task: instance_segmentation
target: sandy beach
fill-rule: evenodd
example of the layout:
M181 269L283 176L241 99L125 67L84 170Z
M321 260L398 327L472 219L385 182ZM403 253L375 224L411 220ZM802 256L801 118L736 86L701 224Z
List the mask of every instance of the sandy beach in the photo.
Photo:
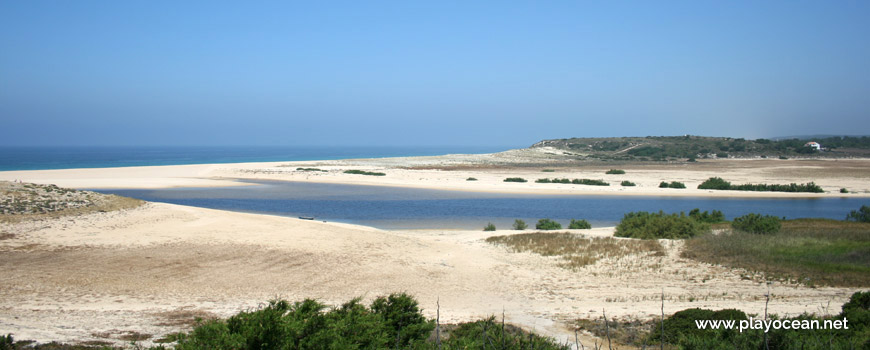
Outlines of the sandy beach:
M333 305L359 296L367 300L393 292L407 292L417 297L427 316L434 317L436 301L440 301L442 322L459 322L504 313L508 322L561 339L573 334L571 319L599 319L603 313L618 319L650 319L659 316L661 292L665 297L665 314L692 307L737 308L756 314L763 312L768 287L757 275L680 258L681 241L662 240L666 253L662 256L632 256L603 260L575 271L560 267L558 259L527 253L518 253L484 242L485 237L519 232L507 230L493 232L432 230L386 231L362 226L222 211L149 202L134 209L0 225L0 316L0 329L22 339L45 341L126 343L132 336L147 345L167 334L190 328L193 317L225 317L275 298L294 300L312 297ZM298 162L255 163L0 172L0 180L18 180L77 188L149 188L244 185L235 179L258 179L414 187L451 190L560 194L726 196L870 196L870 160L720 160L690 164L648 164L613 166L627 171L626 175L604 175L609 166L557 168L546 173L526 159L539 159L527 149L497 154ZM770 312L788 316L808 312L831 315L856 289L773 283ZM696 190L697 184L710 176L720 176L736 183L782 183L815 181L827 191L822 194L769 193ZM540 177L594 178L614 183L607 187L533 183ZM682 181L689 189L658 189L659 181ZM592 236L612 236L613 227L574 232ZM367 176L342 173L348 169L386 172L387 176ZM504 183L504 177L525 177L529 183ZM636 188L617 186L623 178L639 184ZM296 171L296 167L317 167L327 172ZM851 191L847 194L838 193L843 186Z
M673 163L663 162L625 164L579 163L575 166L564 166L567 157L553 149L536 148L514 150L491 154L285 162L183 165L138 167L18 171L0 172L0 180L12 181L17 180L79 189L96 188L126 188L130 189L184 187L241 186L237 179L250 179L408 187L447 190L542 194L631 195L725 197L870 197L870 159L801 159L785 160L763 159L732 159L700 160L695 163L677 162ZM715 175L736 184L753 183L781 184L814 182L824 189L825 193L796 193L698 190L696 185ZM610 186L595 186L534 183L538 178L583 178L605 180ZM386 176L345 175L344 170L382 171ZM686 189L658 188L661 181L679 181L687 185ZM527 178L528 183L507 183L502 180L509 177ZM627 170L625 175L606 175L606 171L613 168ZM633 187L619 186L624 179L638 184ZM296 168L318 168L326 172L301 171ZM841 187L850 190L847 194L840 193ZM547 168L554 172L541 172Z

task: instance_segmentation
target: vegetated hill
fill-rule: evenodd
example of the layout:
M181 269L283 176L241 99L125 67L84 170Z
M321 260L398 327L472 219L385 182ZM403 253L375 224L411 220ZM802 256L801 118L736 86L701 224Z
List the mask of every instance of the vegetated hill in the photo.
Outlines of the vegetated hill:
M774 141L766 139L747 140L742 138L712 137L686 135L681 136L614 137L608 138L578 138L545 140L532 145L532 148L551 147L563 150L582 157L615 160L655 160L709 158L806 157L823 157L827 158L848 157L870 157L870 136L855 137L851 136L839 137L831 137L809 140L791 139ZM815 141L824 148L820 151L804 145L809 141Z

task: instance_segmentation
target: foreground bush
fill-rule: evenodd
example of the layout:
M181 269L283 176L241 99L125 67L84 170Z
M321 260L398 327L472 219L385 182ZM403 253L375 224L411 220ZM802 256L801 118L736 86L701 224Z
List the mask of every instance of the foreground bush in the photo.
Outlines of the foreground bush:
M778 232L781 228L781 222L779 217L751 213L734 219L731 224L733 229L745 232L759 234L766 234Z
M363 306L357 298L338 307L329 309L324 305L310 299L294 303L280 300L271 302L265 307L255 311L241 312L225 320L211 320L199 325L190 334L180 336L176 350L222 349L323 349L376 348L411 347L423 343L435 325L423 317L416 301L406 294L393 294L386 297L377 298L370 307Z
M623 170L619 169L611 169L607 171L606 170L606 174L623 174L627 173Z
M870 223L870 207L866 206L867 205L862 205L860 209L856 211L854 210L852 211L846 216L846 220L849 221L861 222Z
M710 228L709 224L697 221L687 216L683 213L677 214L666 214L661 211L657 213L651 213L642 211L626 213L616 228L615 236L620 237L624 237L646 239L680 239L692 237L704 233L709 232Z
M490 223L489 223L484 227L483 231L496 231L496 226L494 224Z
M716 223L725 222L725 215L720 211L714 210L708 214L708 211L700 212L700 208L696 208L689 211L689 216L693 219L701 222L710 223Z
M560 223L557 222L550 219L540 219L536 224L536 229L543 230L557 230L562 228Z
M870 347L870 318L861 317L868 314L868 305L860 302L870 299L870 292L857 292L852 295L849 302L843 305L843 311L837 315L821 317L808 314L804 314L793 317L781 317L771 314L768 319L790 324L796 321L809 326L813 322L823 325L826 320L837 321L848 319L848 329L793 329L773 328L765 335L764 331L759 329L745 329L741 332L736 329L698 329L695 320L735 320L738 324L742 320L748 322L749 318L744 312L732 309L714 311L705 309L688 309L677 312L664 320L664 332L660 323L656 323L646 341L657 343L663 340L666 344L673 345L680 349L801 349L809 350L824 349L866 349ZM753 319L764 319L760 315Z
M507 178L502 181L505 182L516 182L523 183L527 182L527 180L523 178L518 177L515 177L511 178Z
M512 227L513 227L514 230L524 230L528 227L526 223L522 220L520 219L516 219Z
M621 186L627 187L636 186L636 184L630 181L626 180L625 180L621 182Z
M587 220L583 219L577 220L571 219L568 229L591 229L591 225L590 224Z
M181 335L176 350L225 350L248 349L266 350L303 349L432 349L436 347L433 331L436 324L423 316L416 300L405 294L393 294L386 297L377 298L369 307L362 305L357 298L337 308L331 308L312 300L294 303L283 301L272 301L264 308L250 312L242 312L225 320L213 320L200 324L190 333ZM560 345L550 339L525 332L518 328L502 324L491 317L484 320L461 324L453 330L441 329L441 349L479 349L485 342L489 348L495 344L503 345L507 349L521 349L568 350L568 346Z

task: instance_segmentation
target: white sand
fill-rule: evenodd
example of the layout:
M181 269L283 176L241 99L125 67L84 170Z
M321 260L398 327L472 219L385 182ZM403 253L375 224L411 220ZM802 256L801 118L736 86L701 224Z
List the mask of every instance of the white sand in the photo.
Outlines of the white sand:
M226 316L278 296L292 300L310 297L334 304L362 295L365 299L403 290L417 297L428 316L433 316L436 302L440 297L442 322L459 322L505 312L508 321L561 339L573 333L566 324L575 318L599 318L603 310L617 318L649 318L659 314L659 293L664 289L666 314L690 307L737 308L758 314L763 311L766 285L743 278L742 273L678 258L679 242L668 242L668 257L629 257L615 261L604 260L575 272L558 267L559 260L526 253L514 253L482 241L488 236L512 231L422 231L392 232L351 225L300 220L291 218L228 212L165 204L151 203L133 210L2 226L1 230L16 237L0 241L0 329L16 334L16 338L65 341L116 340L129 331L161 335L179 330L179 325L166 325L170 315L188 310ZM854 290L845 288L809 288L774 283L770 311L781 314L816 312L830 303L833 314ZM588 233L599 236L610 234L613 230L605 227Z

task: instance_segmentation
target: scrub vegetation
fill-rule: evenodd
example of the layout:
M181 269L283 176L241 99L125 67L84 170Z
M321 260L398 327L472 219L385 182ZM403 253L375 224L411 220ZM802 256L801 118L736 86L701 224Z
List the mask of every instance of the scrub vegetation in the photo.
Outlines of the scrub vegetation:
M556 233L534 232L490 237L485 240L489 243L504 246L515 252L530 252L545 256L562 257L561 267L576 269L593 264L602 259L609 258L618 259L630 255L649 255L664 256L664 249L658 241L642 240L626 240L609 237L590 237L569 233Z
M801 184L792 183L787 185L781 184L749 184L733 185L729 182L719 177L710 177L698 186L698 189L721 190L748 191L788 192L802 192L821 193L825 191L819 186L812 182Z
M619 237L646 239L681 239L693 237L705 233L710 232L710 224L695 219L682 213L667 214L662 211L655 213L640 211L625 214L623 218L617 226L614 236Z
M756 272L762 272L770 279L787 280L812 285L822 285L852 287L865 287L870 285L870 224L823 219L797 219L782 221L780 231L764 234L760 234L736 230L726 230L717 234L702 235L686 241L683 257L689 258L709 263Z
M343 173L348 174L366 175L371 176L385 176L386 174L382 172L372 172L360 170L347 170Z
M579 319L574 322L577 328L618 344L630 345L638 348L657 349L662 345L666 349L801 349L811 350L832 349L866 349L870 341L870 291L852 293L849 301L842 305L841 312L831 316L821 316L806 314L790 317L781 317L777 315L748 315L742 311L734 309L713 310L696 308L681 310L661 320L640 321L636 320L590 319ZM745 327L750 325L750 317L756 327L759 320L787 322L790 328L798 325L797 329L772 328L766 335L763 329L754 328L741 331L737 329L699 329L695 322L701 320L734 320L737 326L742 321ZM822 326L827 322L840 322L847 318L849 329L806 329L816 322Z
M63 188L53 185L0 181L0 222L18 222L24 220L40 219L74 215L80 215L101 212L106 212L134 208L146 203L142 200L113 195L106 195L100 193Z
M608 186L610 184L602 180L588 179L579 179L555 178L551 179L547 178L541 178L534 181L537 183L549 183L570 184L583 185L604 186Z

